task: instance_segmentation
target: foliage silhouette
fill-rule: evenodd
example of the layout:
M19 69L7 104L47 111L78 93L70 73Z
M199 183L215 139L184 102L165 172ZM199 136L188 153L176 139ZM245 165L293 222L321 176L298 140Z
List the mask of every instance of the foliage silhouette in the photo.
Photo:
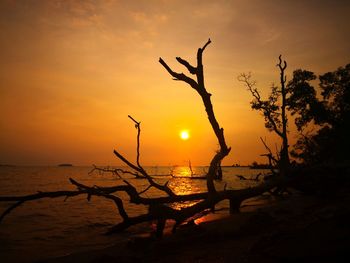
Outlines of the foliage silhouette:
M288 132L287 128L289 124L286 112L287 110L294 118L294 122L300 135L291 152L292 156L299 159L306 165L319 164L326 162L333 163L340 163L344 164L349 161L350 135L350 64L339 68L333 72L329 72L319 76L321 94L321 99L318 98L316 90L311 83L317 80L316 75L310 71L299 69L294 71L292 79L286 84L286 80L284 72L287 65L284 60L283 66L280 57L278 66L280 70L280 86L271 85L270 94L266 100L262 99L260 93L256 87L256 82L251 80L251 74L241 74L238 79L242 81L251 93L253 97L251 104L252 109L262 112L265 119L265 125L268 130L276 133L282 140L282 146L276 157L276 163L282 174L285 169L289 166L288 141ZM265 142L262 140L269 153L265 155L271 159L272 153ZM317 132L310 131L316 128Z
M334 164L347 164L350 160L350 89L350 63L343 67L341 67L334 71L319 76L319 84L322 99L318 99L314 88L307 82L316 78L312 72L308 72L313 78L303 78L304 82L309 88L302 91L300 96L309 97L309 104L303 103L293 106L298 112L303 114L303 119L298 122L298 130L308 129L308 124L316 124L319 129L315 132L300 136L294 148L293 155L309 165L325 163ZM307 72L299 70L294 72L293 84L301 79L299 72Z

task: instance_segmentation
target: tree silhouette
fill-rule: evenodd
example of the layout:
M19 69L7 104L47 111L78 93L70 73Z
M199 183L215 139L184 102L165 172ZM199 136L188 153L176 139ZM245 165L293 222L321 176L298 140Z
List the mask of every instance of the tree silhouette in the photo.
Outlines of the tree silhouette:
M271 150L268 155L270 163L272 158L274 159L281 175L283 176L287 175L289 171L290 161L288 147L288 119L286 110L288 106L288 97L290 90L286 86L286 80L285 71L287 67L287 62L282 60L281 56L279 56L279 61L277 65L280 72L280 87L272 85L270 92L270 94L266 100L262 99L259 91L256 87L256 81L252 81L251 74L241 74L238 78L239 81L243 82L252 95L253 99L251 102L252 109L259 111L263 114L265 121L265 127L270 131L272 131L281 138L281 149L280 149L277 157L273 157ZM263 142L266 148L269 150L266 144Z
M302 114L302 118L296 120L297 124L299 130L307 129L310 123L318 125L318 130L313 133L301 136L298 140L294 148L293 155L303 160L307 164L334 163L347 163L350 159L349 149L350 145L350 63L344 67L341 67L334 71L323 74L319 78L322 99L318 99L314 88L308 82L317 78L312 72L300 70L295 71L290 86L301 86L305 89L301 89L298 102L303 102L298 104L292 105L296 113Z
M217 190L214 183L214 179L219 174L221 170L220 164L223 158L229 154L230 148L226 145L223 128L221 128L215 116L213 106L211 102L211 94L206 90L204 82L204 75L202 57L204 51L211 42L210 38L203 47L198 49L197 54L197 65L193 66L185 60L179 57L176 58L179 63L186 67L190 74L194 75L196 79L191 78L184 74L175 72L160 57L159 61L162 65L175 80L179 80L188 84L200 95L209 121L219 144L220 149L216 151L212 159L206 176L207 192L183 195L178 195L169 187L168 182L161 184L146 171L140 161L140 146L141 122L130 116L128 116L135 126L137 132L136 143L136 164L129 160L118 151L114 149L114 155L132 170L132 172L122 169L99 169L95 166L93 170L97 170L111 172L118 175L123 183L114 186L106 187L83 185L70 177L70 182L78 189L71 191L39 192L34 194L23 196L4 196L0 197L0 201L13 203L4 211L0 217L0 221L14 209L26 202L44 198L71 197L79 195L87 195L87 198L90 202L91 196L96 196L112 200L115 204L123 220L111 228L108 233L112 233L119 232L133 225L153 220L157 222L157 226L156 235L161 237L166 221L170 219L175 221L173 232L181 224L192 219L195 216L204 212L212 211L216 204L224 199L229 200L230 204L230 212L237 212L243 200L259 195L281 185L281 179L277 178L265 182L251 188L236 190L227 190L226 187L222 190ZM143 205L148 207L147 213L136 216L129 216L124 204L126 202ZM138 189L129 181L123 178L123 174L129 174L147 181L149 185L144 189ZM186 201L195 201L194 205L180 209L171 208L170 204L183 202ZM152 187L157 189L164 195L150 197L143 195ZM124 200L117 195L120 191L128 194L129 200Z

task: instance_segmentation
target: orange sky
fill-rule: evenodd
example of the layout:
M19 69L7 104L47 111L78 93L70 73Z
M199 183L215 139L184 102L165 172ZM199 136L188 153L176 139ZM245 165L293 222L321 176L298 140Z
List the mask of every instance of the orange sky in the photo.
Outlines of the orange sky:
M278 82L278 72L275 67L278 55L283 54L288 63L287 77L294 69L301 68L312 70L318 74L333 70L350 62L350 5L348 1L187 1L164 0L148 1L16 1L2 0L0 6L0 163L24 165L49 165L68 162L78 165L104 164L117 165L121 164L112 153L114 147L134 161L136 129L128 118L128 113L142 122L141 161L146 165L163 165L186 164L190 158L193 165L206 165L217 148L217 142L207 120L200 97L184 83L174 81L157 61L160 56L174 69L183 71L174 59L177 55L194 62L197 48L203 45L210 36L212 43L204 52L204 64L207 90L213 94L212 99L218 122L224 127L227 144L233 148L229 157L225 159L224 164L240 163L247 164L254 160L263 161L259 155L265 152L258 136L267 136L269 144L274 145L274 136L265 130L262 117L250 108L250 95L236 79L238 73L252 71L261 90L266 92L272 82ZM192 137L186 141L179 140L180 129L189 129ZM292 141L296 134L290 133Z

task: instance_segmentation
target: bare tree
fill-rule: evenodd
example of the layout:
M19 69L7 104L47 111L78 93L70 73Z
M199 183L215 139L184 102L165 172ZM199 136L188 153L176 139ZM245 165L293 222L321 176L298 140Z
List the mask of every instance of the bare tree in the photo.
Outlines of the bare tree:
M14 209L26 202L44 198L54 198L63 197L67 198L86 194L89 201L92 195L113 200L123 220L111 228L107 233L112 233L119 232L133 225L153 220L157 220L157 228L156 233L158 237L162 235L166 220L171 219L176 222L173 227L173 232L181 224L201 213L212 210L215 205L219 202L226 199L230 200L230 212L238 212L242 200L259 195L277 186L280 182L277 180L272 180L251 188L236 190L225 190L218 191L215 186L214 179L220 168L220 164L224 157L229 154L230 149L226 144L223 130L216 119L211 101L211 94L207 92L204 83L204 79L202 59L202 55L207 46L211 43L210 38L203 47L198 49L197 54L197 66L195 67L185 60L179 57L176 58L179 63L185 66L192 75L195 75L196 79L191 78L184 74L175 72L160 58L159 61L174 79L182 81L190 85L193 89L197 91L202 100L209 120L220 147L213 157L206 175L207 192L182 195L178 195L169 187L168 182L161 184L156 181L143 167L140 161L140 145L141 123L129 115L137 131L136 144L136 163L131 162L118 151L114 150L116 157L129 167L132 171L122 169L100 168L94 167L94 170L111 172L118 175L122 180L123 183L118 185L109 187L89 186L82 184L71 178L70 181L78 190L70 191L40 192L34 194L22 196L4 196L0 197L0 201L13 203L0 215L0 222ZM129 203L146 205L149 210L144 214L132 217L129 216L124 206L125 201L116 195L119 192L125 192L129 197ZM125 173L130 173L136 177L148 181L148 186L144 189L139 190L129 181L122 178ZM180 209L173 209L169 204L182 202L184 201L195 201L195 203L191 206ZM144 193L153 187L163 193L163 196L145 197Z
M208 119L217 138L220 148L216 153L212 159L207 175L207 185L209 193L215 193L216 191L213 181L219 170L218 169L224 157L228 155L231 149L226 145L224 134L224 129L220 127L218 122L216 119L211 101L211 94L206 91L204 80L203 66L202 59L202 55L205 49L211 42L210 38L203 47L198 49L197 54L197 66L195 67L185 60L180 57L175 57L178 62L186 67L190 74L195 75L196 80L187 76L183 73L179 73L175 72L166 64L162 58L158 60L175 80L183 81L192 87L200 96L204 104Z
M265 126L269 131L273 131L275 133L281 138L282 144L281 148L277 156L274 156L264 140L261 139L268 152L265 156L268 157L270 164L277 163L278 168L281 175L285 175L288 174L290 162L288 147L288 120L286 110L287 106L287 99L286 80L285 71L287 67L287 61L282 61L281 54L279 57L279 62L277 66L280 72L280 87L273 85L271 88L271 92L267 100L262 99L260 93L256 87L256 82L252 80L250 72L249 74L242 73L238 78L239 81L243 82L253 97L251 104L251 108L262 112L265 119Z

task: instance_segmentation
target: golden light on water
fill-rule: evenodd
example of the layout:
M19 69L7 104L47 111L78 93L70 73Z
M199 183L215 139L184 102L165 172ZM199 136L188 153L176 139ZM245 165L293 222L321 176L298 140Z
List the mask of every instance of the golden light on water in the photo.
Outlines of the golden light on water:
M188 140L190 137L189 131L187 130L182 130L180 133L180 138L183 140Z
M195 193L200 193L206 186L206 181L204 180L192 180L191 177L191 173L192 175L190 168L187 166L177 166L179 167L175 167L173 172L177 177L178 178L174 178L170 181L169 185L172 189L177 195L183 195ZM187 207L191 206L198 202L199 201L187 201L185 202L181 202L172 204L171 207L178 210Z
M181 166L177 167L175 171L178 176L185 177L191 177L191 170L189 166Z

